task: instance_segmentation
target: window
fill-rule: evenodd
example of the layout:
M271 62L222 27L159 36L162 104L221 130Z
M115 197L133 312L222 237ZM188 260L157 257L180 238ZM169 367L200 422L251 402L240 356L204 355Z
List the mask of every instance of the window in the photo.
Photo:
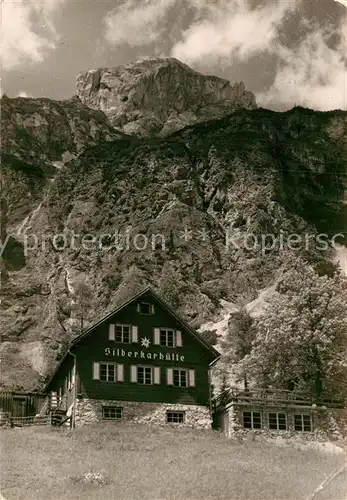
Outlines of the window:
M187 370L183 369L173 369L173 385L177 387L187 387L188 385L188 383Z
M135 325L111 324L109 324L109 335L108 337L110 341L115 341L121 343L138 343L138 327Z
M102 418L106 420L117 420L122 419L123 412L123 408L121 407L103 406L102 409Z
M163 346L169 347L173 347L175 346L174 339L174 330L164 329L160 329L160 345Z
M152 367L148 366L143 366L132 365L130 368L130 383L137 383L146 385L150 385L152 384L157 385L161 385L161 368L157 366Z
M115 363L93 362L93 380L98 380L108 382L124 382L124 365Z
M307 414L295 414L294 417L294 425L295 431L313 432L312 431L312 422L311 415Z
M167 368L167 385L171 386L182 387L196 387L195 380L195 369Z
M260 412L250 411L244 411L243 414L243 427L245 428L256 429L260 429L261 427L261 414Z
M116 380L116 365L114 364L108 364L100 363L100 380L103 381L115 382Z
M168 411L167 414L167 423L184 423L184 419L185 413L183 412Z
M154 306L151 304L143 302L140 302L137 307L138 312L139 312L146 315L154 314Z
M286 414L282 413L269 413L269 427L270 429L281 430L285 430L287 429L287 425Z
M148 367L138 366L137 369L137 381L139 384L150 385L152 384L152 367Z
M128 325L115 325L115 341L117 342L126 343L130 343L131 339L131 327Z
M166 347L182 347L182 336L181 331L170 328L154 328L154 344Z

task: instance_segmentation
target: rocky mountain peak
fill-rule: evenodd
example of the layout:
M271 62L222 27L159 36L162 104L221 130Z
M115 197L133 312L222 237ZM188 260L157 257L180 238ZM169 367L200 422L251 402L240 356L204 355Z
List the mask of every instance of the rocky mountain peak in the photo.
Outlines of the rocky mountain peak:
M242 82L231 84L228 80L213 76L201 74L174 58L156 58L141 60L130 64L109 68L93 69L78 75L76 95L90 108L102 110L115 128L126 133L142 137L155 136L166 136L189 125L211 119L221 118L239 108L252 109L258 108L253 94L246 90Z

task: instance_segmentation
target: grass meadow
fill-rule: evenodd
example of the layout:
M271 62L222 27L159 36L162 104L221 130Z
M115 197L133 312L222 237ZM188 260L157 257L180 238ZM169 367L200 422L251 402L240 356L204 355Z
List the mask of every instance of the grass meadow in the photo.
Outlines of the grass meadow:
M257 441L251 440L242 443L224 437L220 432L129 425L110 422L91 425L73 430L37 427L4 429L0 430L1 446L1 493L6 500L131 500L144 499L159 500L173 499L196 500L214 499L247 500L308 500L323 480L345 461L346 457L343 451L330 445L323 446L294 443ZM340 475L328 493L337 497L324 496L325 492L318 492L314 500L344 500L343 492L347 486L344 478Z

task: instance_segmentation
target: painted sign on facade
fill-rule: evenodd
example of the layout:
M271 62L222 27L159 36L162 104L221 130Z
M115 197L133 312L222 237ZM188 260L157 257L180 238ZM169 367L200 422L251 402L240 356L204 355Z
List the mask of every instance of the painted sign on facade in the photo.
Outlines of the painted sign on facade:
M185 362L185 356L178 353L170 352L163 353L155 352L146 352L142 350L138 351L133 351L117 348L111 348L107 347L105 350L105 355L115 357L126 357L130 359L140 359L155 360L166 361Z

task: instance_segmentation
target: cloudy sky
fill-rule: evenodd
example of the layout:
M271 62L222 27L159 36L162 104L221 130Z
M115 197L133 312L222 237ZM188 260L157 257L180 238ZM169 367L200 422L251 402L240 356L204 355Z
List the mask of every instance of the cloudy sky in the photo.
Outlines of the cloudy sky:
M68 98L74 94L76 73L92 68L124 64L146 57L175 57L199 71L224 77L232 82L242 80L248 89L254 92L260 105L274 109L286 109L299 104L320 110L347 109L347 65L345 57L347 46L347 0L1 0L2 27L0 50L2 69L2 91L9 96L43 96L58 99Z

